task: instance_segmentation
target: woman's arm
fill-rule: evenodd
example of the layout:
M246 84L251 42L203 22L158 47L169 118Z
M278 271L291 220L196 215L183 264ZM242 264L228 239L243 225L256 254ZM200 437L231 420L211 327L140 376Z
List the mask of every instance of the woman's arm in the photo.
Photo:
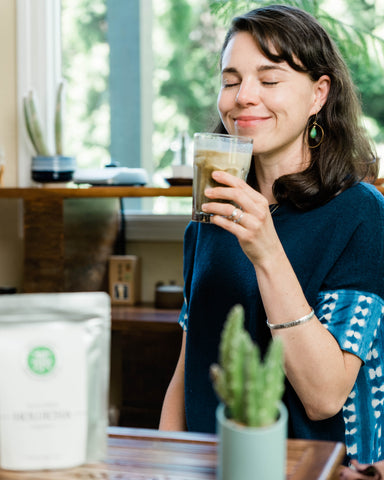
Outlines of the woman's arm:
M218 187L205 192L207 197L233 201L242 208L241 220L238 224L228 219L233 211L233 205L225 203L208 203L202 207L207 212L216 214L210 221L234 234L237 238L243 250L254 266L263 303L270 324L280 324L296 320L308 314L312 307L308 303L276 232L269 210L268 202L265 197L251 188L244 182L224 172L214 172L213 177L219 183L232 187ZM271 334L281 336L284 342L286 375L302 402L310 419L319 420L333 416L342 408L356 380L362 362L357 356L343 351L331 333L327 331L317 318L313 317L311 321L294 327L278 330L273 330Z
M309 322L289 328L276 330L271 330L273 336L279 336L283 339L285 352L285 366L287 377L301 400L310 419L319 420L333 416L342 408L356 380L362 362L357 356L342 350L334 337L320 322L317 318L313 317ZM311 309L306 300L289 261L281 247L274 257L269 260L267 264L260 264L255 266L259 286L268 319L271 324L277 324L296 320L308 314Z
M181 350L174 374L168 387L163 403L160 421L159 429L169 431L181 431L186 430L185 410L184 389L185 354L186 332L184 331L183 333Z

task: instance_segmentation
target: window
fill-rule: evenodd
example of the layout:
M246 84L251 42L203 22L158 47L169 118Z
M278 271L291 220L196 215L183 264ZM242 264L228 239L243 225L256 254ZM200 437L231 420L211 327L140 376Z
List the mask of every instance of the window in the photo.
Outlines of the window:
M211 128L216 118L216 97L218 88L217 57L224 33L209 13L208 0L44 0L17 0L18 28L18 70L20 105L21 113L21 98L32 86L39 97L43 120L49 139L53 134L53 115L55 91L62 74L68 79L66 124L70 153L75 153L80 167L101 167L111 159L128 166L143 166L153 177L153 183L164 186L170 173L170 165L177 157L180 135L184 131L192 132ZM20 120L19 150L20 154L19 185L26 186L30 183L29 164L31 155L25 137L24 125ZM190 202L185 198L178 203L161 198L154 207L140 204L139 208L163 212L176 208L176 212L190 212Z
M151 184L166 187L166 178L171 176L171 164L177 160L183 134L208 129L207 120L215 108L218 81L217 70L217 54L221 41L209 12L208 0L132 0L61 0L63 72L68 84L68 109L71 113L68 140L73 150L77 152L78 163L82 166L102 167L111 160L123 166L144 167L152 178ZM156 213L191 213L191 199L176 199L156 198L154 206L148 205L152 200L129 201L131 208L143 208L136 202L145 203ZM212 58L208 58L202 45L212 52Z
M63 75L68 86L67 107L71 120L68 124L68 144L76 154L79 167L102 168L111 162L121 166L134 167L143 167L151 177L153 171L151 146L152 126L152 90L151 5L151 0L134 0L128 2L124 0L61 0L61 8ZM152 208L152 199L135 198L124 200L125 208L137 210Z
M209 12L208 0L83 0L18 0L20 97L32 86L39 97L43 120L48 136L52 136L54 99L55 91L62 74L67 81L66 104L66 131L68 151L76 156L79 168L102 167L111 160L127 166L143 166L152 176L152 184L166 186L165 178L170 176L170 166L176 157L181 133L188 130L191 137L193 132L210 128L211 116L215 116L218 81L217 70L217 54L221 41ZM31 154L25 140L25 132L22 125L20 131L20 185L29 185L29 164ZM190 199L182 199L178 202L159 199L153 209L156 213L174 209L173 213L190 212ZM168 70L168 64L177 72L177 80Z

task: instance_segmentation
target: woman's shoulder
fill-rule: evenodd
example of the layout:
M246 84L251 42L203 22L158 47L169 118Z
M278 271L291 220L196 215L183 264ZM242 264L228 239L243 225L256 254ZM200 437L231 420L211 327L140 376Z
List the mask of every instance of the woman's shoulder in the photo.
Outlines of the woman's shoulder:
M338 219L341 228L358 228L365 233L367 243L371 240L377 242L377 238L381 237L384 233L384 195L376 189L374 185L365 182L361 182L346 190L337 197L338 201L335 203L339 212ZM369 240L367 237L373 237Z
M364 201L377 204L380 206L384 206L384 195L372 184L364 182L360 182L345 190L339 197L343 197L349 201L359 202Z
M367 232L384 234L384 196L372 185L361 181L345 190L325 204L304 212L292 209L289 212L293 222L302 222L306 228L314 228L318 232L322 227L326 232L331 228L346 237L353 234L357 229L361 228Z
M384 195L376 189L374 185L364 182L359 182L341 193L330 202L330 207L343 208L346 215L350 215L356 218L361 217L368 219L372 218L378 221L378 217L384 216Z

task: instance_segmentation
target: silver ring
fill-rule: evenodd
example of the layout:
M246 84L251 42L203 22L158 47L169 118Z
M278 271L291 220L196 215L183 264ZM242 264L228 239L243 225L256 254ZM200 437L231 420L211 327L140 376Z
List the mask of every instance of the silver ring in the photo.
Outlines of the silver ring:
M229 219L233 219L234 222L236 218L238 213L238 209L236 208L235 207L232 213L228 218Z
M233 223L237 223L239 224L241 220L244 215L244 212L242 212L240 216L237 218L233 219Z

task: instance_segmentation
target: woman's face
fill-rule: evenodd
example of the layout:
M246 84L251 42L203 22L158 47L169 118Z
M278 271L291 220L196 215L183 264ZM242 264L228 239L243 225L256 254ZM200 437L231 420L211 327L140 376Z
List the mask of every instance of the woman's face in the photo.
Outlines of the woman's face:
M254 142L254 155L271 155L284 151L288 148L299 148L302 152L303 140L303 134L309 117L319 111L321 107L321 92L318 86L321 79L315 82L306 74L293 69L285 62L275 63L270 60L260 51L251 34L244 32L239 32L232 37L223 54L222 63L222 84L218 99L218 108L221 119L227 131L231 134L252 137Z

